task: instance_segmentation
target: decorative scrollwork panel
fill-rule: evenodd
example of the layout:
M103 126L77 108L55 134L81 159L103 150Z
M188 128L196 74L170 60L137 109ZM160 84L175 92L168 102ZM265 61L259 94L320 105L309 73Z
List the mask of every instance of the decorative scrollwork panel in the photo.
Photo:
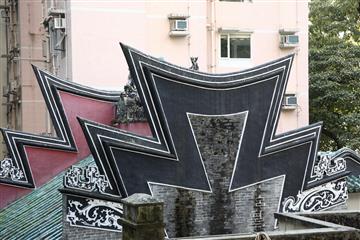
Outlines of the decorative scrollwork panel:
M13 181L22 181L24 177L24 174L22 170L14 165L13 162L14 161L10 158L4 158L0 163L0 178L7 178L12 180Z
M82 168L80 167L73 167L68 170L64 177L64 185L66 188L70 188L82 190L86 191L95 192L105 193L106 189L109 185L109 184L105 175L100 174L99 170L97 166L86 166Z
M296 198L292 196L285 199L283 203L283 212L308 212L319 211L323 210L345 203L348 197L347 192L346 180L340 180L336 182L331 182L311 189L303 192L299 192Z
M66 221L70 223L71 226L96 228L103 230L122 231L122 227L119 223L123 213L123 209L122 204L106 201L95 199L90 199L73 196L67 196L67 206Z

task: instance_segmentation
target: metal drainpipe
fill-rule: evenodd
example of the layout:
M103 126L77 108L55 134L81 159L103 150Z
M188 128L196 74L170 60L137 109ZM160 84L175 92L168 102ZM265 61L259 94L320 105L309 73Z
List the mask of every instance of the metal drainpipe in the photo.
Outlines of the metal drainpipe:
M69 30L71 17L70 16L70 6L69 6L67 1L64 2L65 16L66 25L67 27L65 29L65 40L64 38L65 44L65 65L64 63L65 70L65 74L66 80L70 80L71 79L69 76L69 66L70 62L69 59L70 43L68 34L72 32L70 31ZM70 2L69 4L71 4Z
M216 24L216 9L215 0L211 0L211 16L212 14L211 21L211 33L212 51L211 72L214 73L215 73L216 67L216 57L217 53L216 48L216 34L215 30Z
M207 58L209 62L208 65L208 71L212 73L216 72L215 71L216 57L216 44L215 26L215 0L209 0L207 1L208 5L208 12L207 12L209 20L207 23L207 31L210 32L208 36L209 36L210 40L210 48L208 48L209 52L208 51L209 56Z
M9 7L7 1L5 1L5 4L8 8L6 19L6 44L7 64L7 76L6 83L9 88L10 84L10 71L12 70L11 65L11 61L9 54L10 45L9 47L10 39L9 32L10 30L12 19L11 20L12 14L12 3L11 1ZM6 105L7 105L6 109L7 111L6 115L7 128L11 128L12 127L11 114L13 105L12 107L10 104L10 98L9 91L7 92L6 101Z
M296 47L295 52L294 60L296 64L295 66L296 68L296 95L298 99L299 97L299 81L298 66L299 68L298 59L298 53L299 49L300 48ZM296 126L299 127L300 127L299 124L300 121L299 120L301 108L297 107L296 110ZM298 6L298 0L296 2L296 29L299 29L299 23ZM309 80L308 82L308 87L309 85ZM309 96L308 98L308 103L309 101ZM300 28L300 32L301 34L301 30ZM309 78L308 76L308 78L307 81ZM309 87L308 88L309 90Z
M192 57L191 56L191 35L190 33L187 37L188 43L188 58ZM188 0L187 5L187 15L190 16L190 0ZM191 26L189 23L188 26Z
M8 35L10 19L9 14L9 8L7 5L7 1L5 1L5 10L4 10L6 14L4 18L5 18L5 49L7 58L6 61L6 86L9 86L10 84L10 64L9 62L10 60L8 56L9 56L9 33ZM10 106L8 105L10 97L7 94L6 101L6 110L7 114L6 121L6 127L9 127L9 114Z
M11 11L12 9L12 16L13 24L12 22L13 28L12 30L13 34L13 49L18 47L18 42L19 26L18 18L19 10L19 4L17 0L11 0L12 6ZM18 112L21 108L19 103L14 102L12 106L13 106L12 112L13 112L14 119L13 120L15 129L21 129L22 125L22 122L20 118L19 120L19 112ZM17 86L20 82L21 74L21 64L20 62L16 63L12 58L13 76L13 80L17 82Z

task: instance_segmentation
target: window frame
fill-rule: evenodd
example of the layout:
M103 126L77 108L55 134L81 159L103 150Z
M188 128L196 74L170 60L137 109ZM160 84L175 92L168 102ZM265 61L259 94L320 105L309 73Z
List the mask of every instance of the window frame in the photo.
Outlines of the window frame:
M220 32L219 37L219 50L220 60L250 60L252 56L251 47L252 43L251 42L251 33L245 33L237 32L239 33L224 32ZM234 38L239 37L244 37L249 38L250 46L250 57L248 58L231 58L230 55L230 39L232 35ZM222 57L222 43L221 45L222 36L223 36L226 35L227 37L227 57Z

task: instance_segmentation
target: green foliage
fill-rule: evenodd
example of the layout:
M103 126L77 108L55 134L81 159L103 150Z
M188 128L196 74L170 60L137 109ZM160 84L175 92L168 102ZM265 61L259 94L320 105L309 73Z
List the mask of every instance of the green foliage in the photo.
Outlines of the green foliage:
M356 149L360 149L360 60L359 30L360 28L359 0L313 0L310 5L310 18L311 24L309 32L310 36L309 68L310 80L310 122L324 121L321 145L322 150L333 150L346 146Z
M310 40L310 47L320 47L329 44L335 44L344 41L353 41L358 42L360 37L359 26L359 0L313 0L310 4L310 10L309 19L311 24L309 28Z

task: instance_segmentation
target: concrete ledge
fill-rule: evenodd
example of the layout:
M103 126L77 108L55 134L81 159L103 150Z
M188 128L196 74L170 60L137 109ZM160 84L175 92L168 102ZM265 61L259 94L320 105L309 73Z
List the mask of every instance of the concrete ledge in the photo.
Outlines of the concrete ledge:
M340 239L345 240L349 240L360 239L360 235L358 231L349 231L347 230L343 231L335 229L312 229L308 230L300 230L284 231L280 231L266 232L272 240L305 240L303 239L311 240L338 240ZM180 238L176 238L176 240L183 240L187 239L198 240L254 240L257 234L242 234L238 235L234 234L234 235L211 236Z
M348 227L334 223L321 220L310 216L306 216L298 214L282 213L276 213L274 214L277 219L278 219L279 223L279 230L282 231L286 231L287 229L291 230L304 229L322 228L347 229L355 229L351 227Z
M354 211L350 212L328 212L304 214L276 213L275 215L279 222L279 231L266 232L272 240L301 240L305 239L310 240L349 240L360 239L360 232L358 228L337 224L336 220L330 221L325 221L318 219L325 216L332 219L336 219L340 216L345 219L353 217L356 224L355 218L359 222L358 215L359 212ZM255 240L256 234L251 234L238 234L215 236L192 237L182 238L177 238L177 240L183 240L187 239L198 240Z
M323 212L318 212L302 214L300 213L299 215L312 218L312 219L316 219L332 223L355 228L360 229L360 211L327 211Z

